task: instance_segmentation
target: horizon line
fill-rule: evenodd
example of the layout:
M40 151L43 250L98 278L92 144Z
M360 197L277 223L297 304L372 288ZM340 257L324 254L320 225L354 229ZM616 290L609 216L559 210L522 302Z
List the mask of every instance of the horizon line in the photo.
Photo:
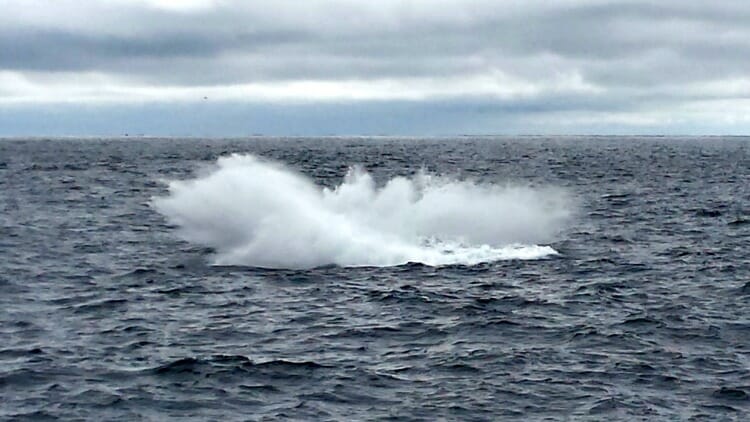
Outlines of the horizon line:
M0 135L0 140L38 140L47 139L52 140L83 139L197 139L218 140L264 138L409 138L413 139L466 138L500 138L523 137L531 138L550 137L562 138L567 137L597 137L620 138L748 138L750 134L627 134L593 134L589 133L573 134L547 134L520 133L516 134L427 134L423 135L403 134L336 134L314 135L298 134L290 135L268 134L228 135L191 135L123 134L115 135L111 134L101 135L90 134L86 135L65 134L45 135Z

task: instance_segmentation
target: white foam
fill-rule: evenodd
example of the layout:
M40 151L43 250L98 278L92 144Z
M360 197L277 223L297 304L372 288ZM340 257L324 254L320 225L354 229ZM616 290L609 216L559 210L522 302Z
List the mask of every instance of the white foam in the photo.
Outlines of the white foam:
M483 184L420 173L411 178L395 177L379 188L365 170L354 166L336 189L321 188L306 177L282 165L249 155L231 155L219 159L215 168L193 180L169 182L169 196L154 199L153 206L179 228L180 235L186 240L216 249L214 265L244 265L275 268L306 268L331 264L343 266L388 266L417 261L428 265L471 264L508 259L536 259L556 253L551 247L537 245L551 240L571 214L566 195L560 190Z

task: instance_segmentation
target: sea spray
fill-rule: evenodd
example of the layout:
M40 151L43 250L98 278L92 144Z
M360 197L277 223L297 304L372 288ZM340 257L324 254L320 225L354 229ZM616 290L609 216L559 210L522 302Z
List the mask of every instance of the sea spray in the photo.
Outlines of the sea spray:
M191 242L211 247L215 250L214 265L243 265L276 268L307 268L330 264L345 266L388 266L417 261L429 265L471 264L506 259L534 259L557 253L551 247L538 245L552 240L571 215L570 201L563 190L481 184L468 180L459 180L420 172L412 177L395 177L380 187L362 167L352 167L340 185L332 189L319 187L310 179L280 164L249 155L235 155L220 157L214 169L191 180L169 182L169 195L153 199L153 206L178 228L180 236Z

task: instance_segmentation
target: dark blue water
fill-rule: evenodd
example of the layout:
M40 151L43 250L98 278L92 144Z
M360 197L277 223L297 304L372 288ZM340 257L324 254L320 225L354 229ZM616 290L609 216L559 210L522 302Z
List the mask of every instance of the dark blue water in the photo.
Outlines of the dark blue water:
M500 420L746 420L750 404L750 140L739 138L567 138L140 140L3 140L0 148L0 419L164 420L170 418L205 420ZM179 240L173 227L149 205L152 197L167 194L162 180L192 178L200 167L234 151L280 160L326 186L338 185L350 164L361 163L380 181L426 169L491 182L563 187L576 198L580 211L551 245L561 254L537 260L506 260L470 266L320 267L309 271L210 266L211 249Z

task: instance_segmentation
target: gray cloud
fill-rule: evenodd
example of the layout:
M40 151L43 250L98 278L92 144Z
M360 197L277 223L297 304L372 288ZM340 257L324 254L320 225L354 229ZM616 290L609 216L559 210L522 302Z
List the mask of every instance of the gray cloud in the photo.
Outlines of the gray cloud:
M282 1L265 4L225 1L188 11L167 10L145 0L83 3L70 1L6 0L5 14L0 17L0 70L23 76L29 82L54 80L58 74L95 74L108 76L122 84L153 88L222 86L309 81L369 81L394 80L407 87L413 79L436 81L430 86L488 75L518 92L502 99L493 98L493 87L449 94L451 107L468 107L480 113L528 115L594 111L609 112L627 121L630 112L635 120L668 115L677 120L694 119L683 110L701 101L742 100L749 98L750 53L750 3L745 1L691 2L668 0L660 2L571 0L558 2L469 0L404 2L388 0L376 3L340 0ZM23 96L23 90L0 86L0 100ZM116 92L109 100L117 102ZM719 104L713 112L722 112Z
M335 60L340 71L331 77L339 77L351 69L352 76L405 75L404 69L414 68L419 75L419 60L466 61L470 58L485 59L477 65L496 63L498 57L525 57L550 54L569 60L586 71L587 62L628 59L635 60L650 52L672 53L686 61L706 57L727 71L746 62L740 55L750 49L750 6L725 10L721 1L698 8L668 1L658 6L637 3L572 6L566 9L529 7L510 14L501 13L502 2L480 4L485 13L475 12L468 18L450 20L428 19L435 13L426 8L404 16L393 12L393 25L379 26L356 8L348 13L330 9L331 22L311 23L294 19L294 10L261 13L251 8L222 7L203 13L175 15L147 9L129 10L125 6L109 12L126 16L114 24L121 28L133 27L133 31L104 31L82 22L79 28L37 28L11 24L0 33L0 66L7 69L49 70L72 69L112 70L127 60L152 59L154 67L167 65L176 57L200 61L225 56L245 56L247 71L266 60L276 63L275 67L256 77L272 77L279 71L287 77L304 76L327 60ZM300 68L298 76L286 69L286 59ZM363 72L362 62L368 62L374 69L371 75ZM116 16L98 16L98 20L117 21ZM721 36L736 31L733 38ZM416 18L425 13L424 23ZM188 66L181 73L193 73ZM300 65L300 61L309 61L310 65Z
M244 32L233 34L204 35L185 32L160 34L152 38L135 35L129 36L102 34L81 34L56 30L29 30L24 28L16 31L0 30L0 66L7 69L43 71L80 70L115 70L126 61L140 62L146 60L154 61L154 67L172 60L181 58L199 60L208 60L224 52L237 50L249 53L259 50L267 50L283 44L301 40L305 35L290 31L284 32Z

